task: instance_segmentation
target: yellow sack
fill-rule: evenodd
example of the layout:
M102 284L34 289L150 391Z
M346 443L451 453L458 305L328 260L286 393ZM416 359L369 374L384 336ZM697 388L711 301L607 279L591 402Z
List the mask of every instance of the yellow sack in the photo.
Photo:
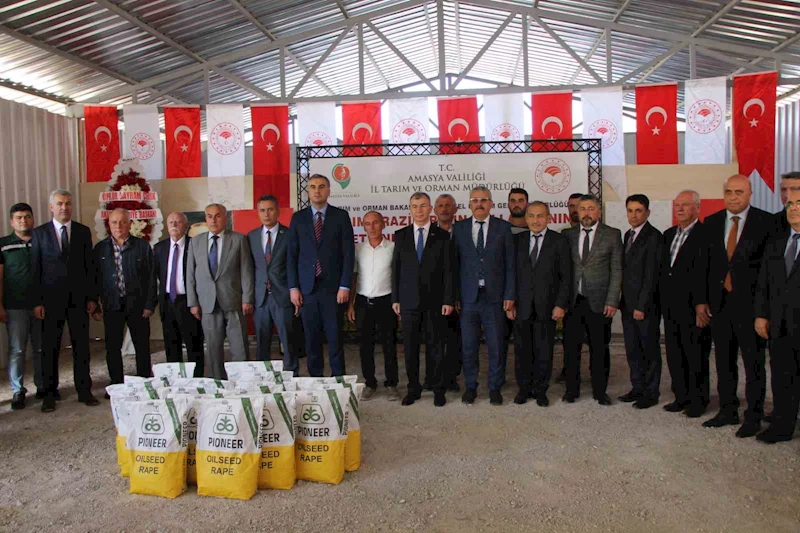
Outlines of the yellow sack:
M127 443L131 458L130 485L130 492L136 494L146 494L174 498L186 491L187 417L190 401L186 398L130 402L130 429L127 439Z
M295 457L294 449L295 439L296 412L295 407L295 393L272 393L264 396L264 408L262 420L261 445L261 457L258 484L258 489L290 489L294 486L296 478Z
M323 390L328 390L343 387L351 391L348 401L348 418L347 437L345 451L345 471L349 472L358 470L361 463L361 442L360 419L360 401L365 385L360 383L353 384L349 383L344 384L338 383L334 385L329 384L317 386Z
M153 375L157 378L163 378L165 377L171 380L173 378L190 378L194 377L196 363L190 362L191 363L176 362L174 363L160 363L152 365Z
M256 493L261 454L260 445L260 431L264 402L263 396L197 400L197 431L196 462L198 494L203 495L248 500Z
M313 390L297 391L296 396L297 426L295 448L297 479L336 484L340 483L344 475L344 462L347 433L347 419L348 413L347 404L350 393L349 389L341 387L333 390Z
M115 446L117 454L117 461L120 468L120 472L123 477L128 477L130 469L130 455L126 441L128 430L128 402L141 401L158 398L156 391L148 383L147 387L130 387L123 385L113 385L106 387L106 391L109 395L112 414L116 430Z

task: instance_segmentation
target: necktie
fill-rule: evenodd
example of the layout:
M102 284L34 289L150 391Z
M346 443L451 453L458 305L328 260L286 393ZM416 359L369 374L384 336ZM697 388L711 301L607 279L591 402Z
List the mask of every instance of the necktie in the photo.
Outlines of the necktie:
M627 238L625 249L625 250L626 255L630 250L634 241L635 233L636 232L632 229L628 231Z
M732 258L736 249L738 234L738 230L740 217L736 216L731 217L732 222L732 226L727 238L726 249L727 256L729 263ZM729 270L724 281L724 287L727 292L733 292L731 272Z
M318 245L321 241L323 226L322 213L318 211L316 217L314 227L315 238ZM318 257L315 264L315 278L320 277L322 272L321 262Z
M682 228L678 227L676 235L671 245L670 252L670 266L673 265L678 252L681 246L684 234L684 230Z
M484 227L485 221L478 221L479 227L477 238L477 251L479 258L479 270L478 274L479 284L480 286L485 277L483 260L485 251L485 246Z
M172 303L174 303L177 297L177 276L179 253L179 246L176 242L173 247L173 257L171 263L171 270L169 282L169 298Z
M115 258L115 268L117 284L120 298L124 298L126 295L126 287L124 275L122 252L124 248L124 244L121 246L115 246L114 252Z
M590 252L590 233L594 230L590 229L584 229L585 235L584 242L583 242L581 258L583 264L585 264Z
M543 236L540 234L532 234L535 240L533 248L530 255L531 263L535 266L538 260L539 250L539 239Z
M209 255L209 266L212 278L216 278L217 271L218 267L217 242L219 235L212 235L212 244L210 248Z
M789 276L794 268L796 260L798 248L798 239L800 238L800 234L793 234L791 241L786 253L785 258L786 275Z
M416 249L418 261L420 264L422 261L423 254L424 248L424 235L423 237L424 228L418 228L418 235Z
M269 230L267 230L267 242L265 248L265 260L268 268L271 262L272 246L272 232ZM266 283L268 292L271 288L271 284L269 278L268 278Z
M65 260L68 259L70 246L69 239L66 226L61 226L60 231L61 248L62 256Z

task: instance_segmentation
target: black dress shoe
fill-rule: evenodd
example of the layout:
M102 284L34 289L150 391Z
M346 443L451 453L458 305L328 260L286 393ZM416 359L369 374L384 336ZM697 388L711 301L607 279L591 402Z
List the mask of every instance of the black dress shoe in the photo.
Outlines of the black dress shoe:
M409 393L402 400L401 404L404 406L408 406L413 404L418 398L413 394Z
M577 397L573 394L568 392L563 395L562 400L563 401L567 403L574 403Z
M38 389L37 387L37 390L35 394L35 399L39 400L44 399L45 395L46 397L46 392L42 389Z
M625 403L631 403L635 402L643 396L641 394L635 393L631 391L626 394L618 397L618 400Z
M611 402L610 398L606 393L602 395L595 398L600 406L610 406Z
M555 382L558 383L565 383L566 381L566 369L564 368L563 367L559 375L555 378Z
M791 435L782 434L777 431L773 431L773 427L771 427L756 435L756 440L763 443L768 444L772 444L791 440Z
M106 400L110 400L110 396L108 392L105 392L104 395L104 397Z
M537 405L541 407L545 407L549 406L549 401L546 395L545 394L541 394L536 396L536 401Z
M501 391L490 391L490 404L493 405L502 405L503 401L503 398L500 392Z
M718 428L730 425L739 425L740 420L737 412L728 412L720 411L716 416L704 422L702 427L713 428Z
M25 397L26 395L24 391L18 392L13 394L11 405L11 410L19 410L25 408Z
M448 385L447 390L450 392L460 392L460 388L459 384L455 381L453 381Z
M56 407L55 404L55 398L51 395L47 395L44 399L41 407L41 411L46 413L49 412L54 412Z
M517 395L515 397L513 401L514 403L519 405L524 404L527 402L529 395L530 394L526 391L519 391Z
M88 406L95 406L99 404L99 401L95 398L91 392L86 392L79 396L79 402L83 403Z
M60 392L57 388L53 394L55 401L61 401L62 398L61 397Z
M701 404L696 405L692 405L688 406L684 412L685 415L690 418L698 418L704 415L706 410L706 406Z
M771 423L772 421L772 413L768 413L770 414L765 414L762 419L765 423Z
M634 403L634 407L638 409L647 409L654 406L658 404L658 399L653 398L649 397L642 397Z
M736 437L741 438L747 438L755 436L761 431L761 426L760 421L745 421L737 431L736 433Z
M473 404L477 396L477 391L474 389L467 388L464 393L462 397L462 402L468 404Z
M442 392L436 392L434 395L434 405L438 407L444 406L446 403L446 398L444 393Z
M687 403L678 401L677 400L667 404L662 408L668 412L681 412L687 407Z

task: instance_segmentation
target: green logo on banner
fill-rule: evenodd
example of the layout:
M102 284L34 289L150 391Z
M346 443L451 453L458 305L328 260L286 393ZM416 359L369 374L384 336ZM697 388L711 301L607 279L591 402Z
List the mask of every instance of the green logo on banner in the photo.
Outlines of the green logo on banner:
M343 189L347 188L350 182L351 176L349 168L343 164L338 164L333 167L332 171L332 175L334 179Z

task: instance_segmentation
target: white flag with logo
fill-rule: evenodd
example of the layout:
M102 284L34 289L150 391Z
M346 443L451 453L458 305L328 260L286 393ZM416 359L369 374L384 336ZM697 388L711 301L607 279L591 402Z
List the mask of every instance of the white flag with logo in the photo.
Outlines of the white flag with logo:
M156 106L146 105L124 105L123 110L123 117L125 126L123 148L123 158L136 158L144 170L144 178L151 180L164 178L163 150L160 135L158 110Z
M625 165L624 140L623 136L622 119L623 99L621 87L612 88L594 89L581 90L581 95L583 114L583 139L596 138L602 139L602 165Z
M206 110L206 117L208 136L207 151L208 177L224 177L245 176L244 123L242 105L207 105Z
M299 133L298 145L303 146L317 146L334 145L338 144L336 133L336 107L334 102L310 102L296 104Z
M485 120L485 141L518 141L524 139L524 96L520 93L510 94L487 95L483 97L483 105Z
M429 110L427 98L408 98L410 99L392 100L388 101L390 120L389 138L391 144L420 143L429 143L428 127L429 123Z
M686 122L684 163L689 164L726 164L726 138L725 115L727 108L727 79L723 77L685 81L685 110Z

